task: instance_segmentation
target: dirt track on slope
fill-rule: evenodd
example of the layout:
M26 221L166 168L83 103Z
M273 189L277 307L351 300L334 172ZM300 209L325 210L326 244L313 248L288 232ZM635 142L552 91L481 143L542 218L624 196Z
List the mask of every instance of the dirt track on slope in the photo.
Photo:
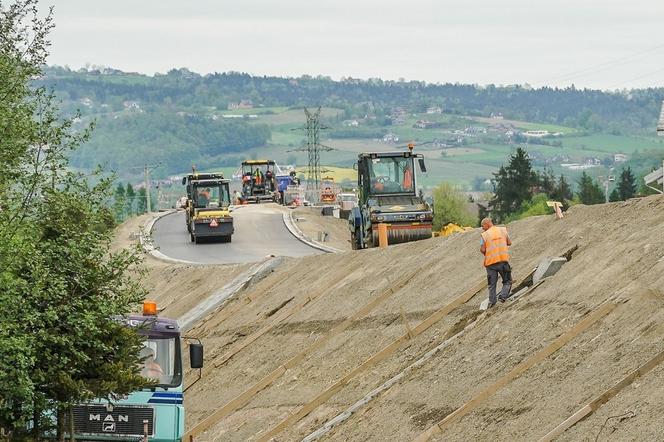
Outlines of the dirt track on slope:
M664 262L663 197L651 197L614 204L572 208L563 220L555 221L552 216L535 217L511 224L513 270L517 278L528 273L542 257L558 255L578 245L570 261L559 272L521 300L478 316L477 307L487 294L483 291L398 349L395 354L358 375L321 406L277 436L276 440L299 440L477 318L476 326L325 436L322 440L411 440L551 342L608 299L618 303L615 310L480 404L476 409L447 428L436 440L532 440L540 437L664 347ZM191 331L206 344L206 366L203 379L186 392L187 428L194 425L316 341L400 279L416 272L407 284L300 361L237 410L230 413L195 440L254 440L407 330L484 278L476 231L380 249L286 260L282 266L207 318ZM560 440L593 440L607 417L634 410L635 416L612 424L602 430L602 440L644 440L660 438L664 388L658 380L662 366L623 391L593 415L566 432ZM192 301L169 294L177 287L200 288L185 270L162 282L173 312ZM196 299L205 297L203 287Z

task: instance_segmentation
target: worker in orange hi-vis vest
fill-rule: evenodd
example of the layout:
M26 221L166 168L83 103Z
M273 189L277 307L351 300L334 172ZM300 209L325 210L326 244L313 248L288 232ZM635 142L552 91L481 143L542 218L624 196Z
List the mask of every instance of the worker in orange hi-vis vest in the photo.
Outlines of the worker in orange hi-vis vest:
M484 256L484 264L487 274L489 297L489 308L493 307L496 303L497 299L503 302L509 297L512 284L511 269L509 262L509 257L508 248L512 243L506 228L504 227L494 226L490 218L484 218L481 223L482 230L480 251ZM496 290L499 274L502 279L502 288L500 293L497 298Z
M413 189L413 175L409 165L407 165L405 170L404 172L403 187L404 191L412 191Z

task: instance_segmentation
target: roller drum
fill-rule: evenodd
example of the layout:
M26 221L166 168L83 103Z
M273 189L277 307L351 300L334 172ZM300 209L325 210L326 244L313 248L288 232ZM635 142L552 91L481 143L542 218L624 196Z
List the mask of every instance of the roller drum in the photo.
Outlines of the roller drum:
M432 237L432 224L420 224L414 225L409 223L407 224L403 224L391 223L388 227L387 231L388 237L388 244L390 245L420 240L424 239L428 239ZM372 228L372 247L378 247L379 243L378 232L378 228Z

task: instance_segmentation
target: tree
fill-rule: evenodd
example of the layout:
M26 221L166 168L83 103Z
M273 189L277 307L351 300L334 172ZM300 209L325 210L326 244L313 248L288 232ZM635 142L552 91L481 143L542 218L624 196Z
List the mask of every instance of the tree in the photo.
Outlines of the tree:
M565 177L561 174L555 187L552 194L550 196L552 199L560 202L563 204L563 208L566 209L569 205L569 201L573 200L573 193L571 188Z
M587 205L600 204L605 202L605 196L599 184L590 176L584 171L581 176L578 183L579 187L578 196L581 203Z
M131 215L135 214L134 207L136 195L131 183L127 183L125 194L126 196L126 212L128 216L133 216Z
M467 197L452 184L443 182L433 190L434 214L433 226L434 230L439 230L449 223L454 223L463 226L471 226L476 224L475 217L467 210Z
M536 178L539 191L551 196L555 193L557 184L556 179L553 173L550 169L546 169L540 172L536 172Z
M113 204L113 208L115 216L115 219L119 222L123 221L125 217L125 210L126 202L125 191L125 187L119 182L114 193Z
M636 194L637 187L635 178L630 167L628 167L623 169L620 176L620 180L617 187L618 193L620 200L626 200L630 198L633 198Z
M141 187L143 188L140 188L137 194L136 201L136 214L140 215L146 213L147 209L147 195L145 187Z
M533 193L532 189L537 183L537 178L535 174L532 170L531 162L525 149L519 147L514 154L510 156L508 165L500 168L498 172L494 174L496 181L495 197L490 201L490 212L497 222L500 222L508 216L520 212L523 203L530 200Z
M91 187L85 176L73 172L67 160L71 151L89 138L89 129L72 131L73 120L60 116L53 94L33 85L33 79L40 76L48 54L48 33L53 24L50 12L41 18L35 0L17 0L8 5L0 4L0 155L3 164L0 170L0 323L0 428L13 440L40 438L56 416L58 439L64 440L65 416L73 404L99 397L113 397L126 394L146 384L138 372L138 352L142 338L132 329L124 327L114 318L132 311L145 293L129 276L141 257L137 250L109 253L114 214L108 205L111 199L111 182L99 175L92 178L98 183Z
M620 195L617 188L614 188L610 194L609 196L609 200L610 202L614 202L621 201Z

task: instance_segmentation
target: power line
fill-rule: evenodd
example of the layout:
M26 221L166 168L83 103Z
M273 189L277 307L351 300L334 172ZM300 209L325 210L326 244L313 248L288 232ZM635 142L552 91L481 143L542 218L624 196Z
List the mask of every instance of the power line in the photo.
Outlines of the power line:
M150 177L149 175L151 170L159 167L162 165L162 162L152 165L144 164L144 166L135 166L130 169L143 169L144 177L144 184L146 191L146 205L147 213L151 213L151 208L150 185ZM156 202L159 204L159 201Z
M646 50L622 57L600 63L596 65L584 68L579 70L566 73L543 82L541 83L550 83L560 81L568 81L579 77L583 77L589 75L621 65L627 64L635 60L660 50L664 48L664 44Z
M634 81L636 81L652 76L661 72L664 72L664 68L661 68L656 70L628 80L617 83L613 85L611 85L606 89L612 89L621 86L625 85Z

